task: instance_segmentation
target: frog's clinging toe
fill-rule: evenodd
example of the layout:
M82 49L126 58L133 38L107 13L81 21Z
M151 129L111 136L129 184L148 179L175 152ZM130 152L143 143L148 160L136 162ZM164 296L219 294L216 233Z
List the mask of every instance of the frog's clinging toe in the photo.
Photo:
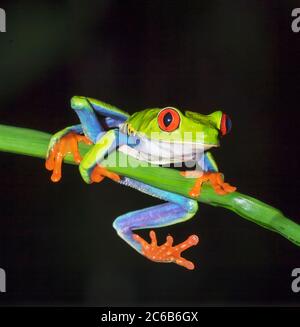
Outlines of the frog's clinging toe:
M83 135L80 135L73 132L70 132L57 141L51 149L45 163L46 170L52 171L51 180L54 182L58 182L61 178L61 170L63 161L65 156L69 153L73 155L74 160L78 165L82 159L80 153L79 154L78 142L83 142L87 144L91 144L92 143L88 138Z
M193 197L197 197L200 195L201 191L202 184L205 182L210 182L211 185L217 194L221 195L225 195L232 192L236 191L236 187L232 186L228 183L225 183L223 179L222 174L218 172L206 172L201 175L201 176L197 177L195 182L192 188L189 193L189 195Z
M109 171L105 168L99 165L96 165L91 174L91 181L97 183L101 182L104 178L105 177L109 178L117 182L121 181L120 180L120 176L117 174Z

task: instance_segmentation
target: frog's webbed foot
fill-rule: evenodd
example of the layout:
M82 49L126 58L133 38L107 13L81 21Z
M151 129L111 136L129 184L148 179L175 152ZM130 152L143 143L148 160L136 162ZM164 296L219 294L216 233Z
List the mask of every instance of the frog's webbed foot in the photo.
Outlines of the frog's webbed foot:
M172 262L182 266L190 270L194 270L194 264L181 256L181 253L189 248L198 244L199 240L198 236L194 235L189 236L185 241L173 247L173 237L168 235L165 243L161 245L157 245L156 233L154 231L150 231L151 244L149 243L142 238L137 234L133 234L134 239L141 244L142 248L142 254L152 261L166 263L170 263Z
M193 197L197 197L200 195L201 189L202 184L209 181L217 194L224 195L236 191L236 187L232 186L228 183L224 182L222 174L218 172L210 172L200 173L198 171L198 177L196 173L187 171L188 172L181 172L181 175L186 176L184 177L196 178L195 184L194 185L191 190L190 189L189 195ZM194 173L195 175L192 174Z
M57 182L61 179L61 175L62 163L65 156L70 153L73 155L75 162L79 164L82 159L80 153L79 154L78 142L83 142L87 144L93 144L88 138L83 135L78 134L74 132L70 132L60 138L56 142L56 139L53 145L50 142L50 146L47 158L45 164L47 170L52 171L51 179L53 182Z

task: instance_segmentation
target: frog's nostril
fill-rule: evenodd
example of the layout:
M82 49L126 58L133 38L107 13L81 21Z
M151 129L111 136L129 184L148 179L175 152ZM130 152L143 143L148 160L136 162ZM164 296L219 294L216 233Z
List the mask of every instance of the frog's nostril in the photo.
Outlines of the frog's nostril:
M220 131L222 136L223 136L229 133L231 129L232 125L231 118L230 120L229 116L223 113L222 115L220 127Z

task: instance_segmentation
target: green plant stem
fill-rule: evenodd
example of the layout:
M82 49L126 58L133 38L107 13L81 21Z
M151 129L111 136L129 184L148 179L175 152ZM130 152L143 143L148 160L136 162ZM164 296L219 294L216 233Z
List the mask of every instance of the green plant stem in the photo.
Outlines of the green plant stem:
M285 217L279 210L252 197L236 192L226 195L217 195L209 184L205 184L202 188L201 195L196 199L200 202L215 206L223 207L233 211L240 216L257 224L263 227L278 233L297 245L300 246L300 225ZM182 177L176 170L168 168L145 166L144 163L127 156L123 153L116 151L111 154L101 163L111 171L162 189L180 194L190 198L189 191L194 183L194 179ZM10 126L0 125L0 151L42 158L46 157L47 148L51 135L43 132ZM90 146L84 144L80 144L80 151L83 156L87 152ZM68 155L65 159L65 163L71 164L75 164L72 156Z

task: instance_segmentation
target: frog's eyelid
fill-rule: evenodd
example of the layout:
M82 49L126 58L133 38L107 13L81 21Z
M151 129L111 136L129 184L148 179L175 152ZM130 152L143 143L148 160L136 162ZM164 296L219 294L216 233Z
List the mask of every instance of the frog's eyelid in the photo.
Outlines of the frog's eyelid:
M168 106L163 108L158 112L158 116L163 110L171 109L172 110L178 111L177 112L180 116L181 113L177 108Z

